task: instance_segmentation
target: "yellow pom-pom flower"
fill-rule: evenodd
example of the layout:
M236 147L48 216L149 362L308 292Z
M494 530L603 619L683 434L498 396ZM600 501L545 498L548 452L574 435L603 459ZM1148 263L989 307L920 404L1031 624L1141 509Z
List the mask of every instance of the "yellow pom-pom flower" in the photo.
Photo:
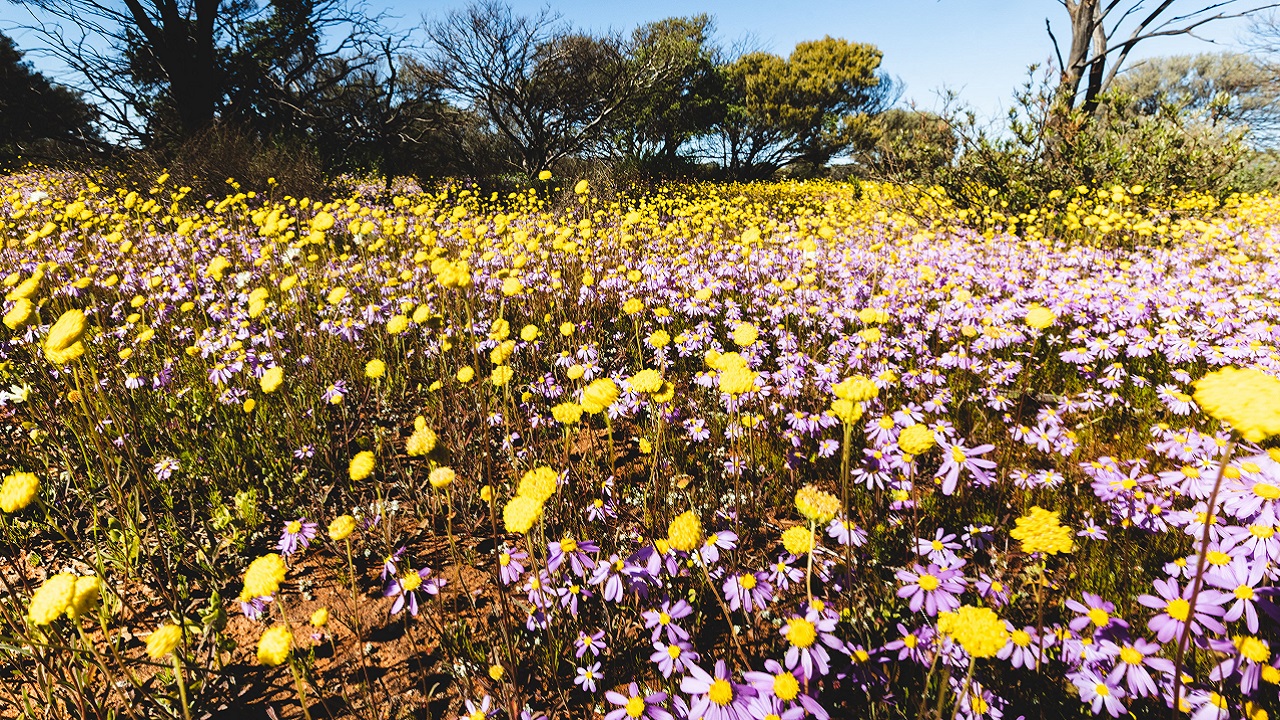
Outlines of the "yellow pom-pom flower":
M61 315L51 328L43 344L43 350L47 360L56 365L63 365L81 356L85 350L82 339L86 329L87 321L83 311L74 308Z
M571 402L565 402L557 405L552 408L552 416L555 421L563 425L572 425L579 422L583 413L583 408L578 404Z
M808 527L800 525L790 528L782 533L781 539L785 549L793 555L802 556L812 552L815 546L815 539L813 531Z
M40 483L36 475L26 472L17 472L6 476L0 488L0 511L7 513L14 513L26 508L38 495Z
M744 322L737 325L732 334L732 338L735 344L740 347L750 347L756 342L759 336L759 329L753 324Z
M1280 434L1280 379L1256 369L1244 369L1227 367L1207 375L1195 382L1194 401L1210 416L1228 424L1246 440L1256 443Z
M282 557L275 553L270 553L254 560L246 570L241 598L245 600L272 595L279 590L280 583L284 581L286 574L286 566Z
M517 487L517 495L530 498L541 504L545 502L555 494L558 486L558 474L551 468L542 466L524 473Z
M1009 634L1004 622L989 608L964 605L954 612L943 612L939 614L938 630L956 640L964 651L976 659L994 657L1008 642Z
M832 388L832 392L837 398L855 403L865 402L878 396L879 389L872 380L864 376L856 375L835 384Z
M899 447L906 453L913 455L921 455L930 450L936 443L935 433L926 425L921 422L904 429L900 434L898 440Z
M424 424L422 427L416 427L414 431L406 441L406 451L408 455L412 457L423 456L430 454L435 448L438 441L437 434L430 428Z
M1055 314L1050 310L1038 304L1032 304L1028 308L1024 317L1025 323L1032 328L1042 330L1048 328L1056 322L1057 318Z
M288 658L292 649L293 636L288 626L283 624L276 624L262 633L257 648L257 656L260 662L268 666L277 666L285 662Z
M314 611L309 618L309 623L316 628L322 628L327 625L330 618L330 611L325 607L321 607Z
M332 540L339 542L349 537L354 531L357 523L352 515L342 515L331 521L328 527L328 532Z
M1072 529L1059 524L1059 512L1052 512L1038 506L1033 506L1028 515L1018 518L1015 522L1016 526L1009 536L1020 541L1024 552L1031 553L1040 552L1050 555L1070 552L1075 548Z
M506 531L521 534L527 533L542 514L543 506L541 502L529 497L517 495L506 504L503 510L503 520Z
M146 653L154 661L159 661L173 653L183 639L183 632L180 626L172 624L164 624L148 636L146 647Z
M655 393L662 389L663 383L663 377L655 370L646 368L640 371L628 379L628 383L635 392L642 393Z
M811 485L806 485L796 492L795 504L801 515L817 525L825 525L835 518L841 508L840 500L834 495L821 490Z
M448 488L456 480L456 473L452 468L446 467L440 467L431 471L429 475L428 480L432 487L438 490L442 490Z
M47 579L33 595L29 607L27 616L31 623L38 626L49 625L66 611L74 599L75 595L77 577L70 573L60 573Z
M738 396L754 390L757 373L751 370L743 363L733 363L721 370L718 377L718 387L721 392L733 396Z
M260 379L260 386L263 392L267 394L272 393L280 387L283 381L283 368L280 366L273 366L265 371Z
M95 576L76 577L72 599L66 610L67 616L72 619L76 619L84 615L91 610L98 600L100 593L100 580Z
M375 459L374 454L370 451L363 451L358 453L350 460L348 471L349 476L352 481L360 481L365 479L371 475L375 467Z
M11 330L16 330L29 322L34 313L34 305L30 299L26 298L18 298L8 312L6 312L3 318L3 323Z
M667 535L667 542L672 549L683 552L691 552L701 546L704 536L703 526L697 514L692 511L686 511L675 518L669 523Z
M395 335L404 333L409 328L409 318L402 314L397 314L389 319L386 324L386 330L388 334Z
M619 389L614 381L608 378L600 378L590 383L583 391L582 406L585 411L591 414L598 414L602 412L615 402L620 393Z

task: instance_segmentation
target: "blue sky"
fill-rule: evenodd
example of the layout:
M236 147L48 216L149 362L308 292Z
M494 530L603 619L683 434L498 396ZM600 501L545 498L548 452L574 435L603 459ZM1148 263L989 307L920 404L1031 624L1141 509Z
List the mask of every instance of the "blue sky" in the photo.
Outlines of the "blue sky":
M926 108L937 107L937 93L943 86L959 91L962 99L986 114L995 115L1026 76L1027 65L1047 62L1053 51L1044 27L1046 17L1052 21L1061 42L1066 30L1065 12L1057 0L808 0L802 3L753 0L726 2L710 0L652 0L645 2L611 2L583 0L556 0L552 2L509 0L518 11L532 13L547 5L577 26L599 31L628 30L640 23L670 16L705 12L715 17L720 40L726 45L750 37L756 46L785 56L797 41L830 35L877 45L884 53L884 69L906 83L905 99ZM1186 37L1154 39L1139 47L1133 57L1232 49L1247 33L1248 22L1235 20L1207 26L1203 36L1218 41L1216 45ZM369 0L370 7L387 10L405 28L464 4L453 0ZM25 9L0 0L0 28L7 28L27 18ZM18 33L20 46L31 45Z

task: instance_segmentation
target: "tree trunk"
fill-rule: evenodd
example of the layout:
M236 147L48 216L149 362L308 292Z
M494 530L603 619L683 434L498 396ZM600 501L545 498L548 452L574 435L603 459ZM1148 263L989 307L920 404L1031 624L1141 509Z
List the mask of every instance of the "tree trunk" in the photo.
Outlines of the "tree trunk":
M1057 92L1056 103L1058 112L1067 113L1075 109L1078 92L1086 71L1090 66L1089 60L1092 54L1092 46L1095 41L1095 28L1101 29L1101 13L1100 0L1068 0L1065 4L1070 18L1071 36L1067 56L1062 59L1063 65L1061 77Z
M1100 21L1094 26L1092 48L1093 60L1089 65L1088 81L1082 108L1085 114L1092 116L1098 107L1098 97L1102 91L1105 72L1107 45L1107 39L1105 29Z

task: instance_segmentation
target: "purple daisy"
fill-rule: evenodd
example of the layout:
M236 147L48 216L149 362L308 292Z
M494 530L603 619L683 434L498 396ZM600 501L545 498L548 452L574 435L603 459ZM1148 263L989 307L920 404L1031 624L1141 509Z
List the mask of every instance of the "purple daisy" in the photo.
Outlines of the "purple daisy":
M756 691L750 685L734 682L729 674L724 661L716 661L713 674L707 672L697 665L693 665L688 668L690 674L681 679L680 689L691 696L689 711L689 717L699 717L705 720L751 720L748 699L756 696Z
M311 540L317 536L318 524L310 521L303 517L286 524L276 548L283 555L288 556L308 547Z
M416 617L419 609L418 598L418 592L420 591L432 596L438 595L440 588L444 586L447 581L442 579L428 579L432 571L425 567L417 571L410 570L400 577L393 579L386 590L383 596L396 598L390 610L391 616L398 614L407 607L410 615Z
M944 569L935 564L930 564L926 569L915 563L911 571L901 570L896 573L897 579L905 584L897 592L897 596L908 600L911 612L918 612L923 608L927 615L934 616L940 611L954 611L961 605L957 596L965 591L965 584L963 574L955 568Z
M1226 629L1218 619L1225 612L1221 606L1226 598L1216 591L1202 590L1197 599L1195 609L1190 604L1191 585L1181 590L1176 580L1157 580L1153 584L1159 596L1143 594L1136 599L1146 607L1162 611L1148 621L1148 628L1155 633L1159 642L1165 643L1181 636L1184 627L1189 622L1193 634L1202 634L1204 627L1215 633L1223 633Z
M629 686L626 695L612 690L605 693L605 697L608 702L618 707L605 715L603 720L630 720L638 718L644 718L648 720L673 720L673 716L661 707L668 697L666 692L658 692L643 694L636 683L632 682Z

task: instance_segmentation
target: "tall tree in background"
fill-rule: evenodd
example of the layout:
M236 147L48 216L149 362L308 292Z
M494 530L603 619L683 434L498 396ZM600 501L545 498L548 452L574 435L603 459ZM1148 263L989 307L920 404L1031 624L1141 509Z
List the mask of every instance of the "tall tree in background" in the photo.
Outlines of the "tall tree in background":
M1184 111L1193 118L1227 130L1247 130L1257 144L1271 142L1280 126L1280 87L1273 68L1258 57L1241 53L1212 53L1196 55L1182 55L1152 58L1135 64L1118 76L1113 86L1111 103L1118 111L1150 115L1166 110Z
M694 138L708 133L723 118L725 107L723 78L717 69L717 52L711 41L713 28L711 18L705 14L691 17L673 17L642 25L633 32L628 60L635 68L664 67L669 69L651 85L635 95L618 113L607 136L611 154L651 170L665 172L674 170L687 160L680 152Z
M748 53L723 68L728 106L724 119L718 124L711 150L729 176L741 178L764 178L787 166L802 164L816 168L849 151L866 132L868 119L887 108L897 99L893 81L878 72L882 55L874 46L829 37L819 40L799 43L787 59L763 52Z
M82 77L82 89L96 101L113 132L124 139L142 143L193 137L219 119L250 121L260 129L284 127L313 92L308 82L322 62L360 50L374 34L373 22L366 19L360 7L345 0L173 0L19 0L31 10L47 48ZM322 50L320 39L326 32L337 36Z
M1110 87L1137 45L1153 38L1191 34L1207 24L1227 19L1251 16L1278 5L1273 2L1250 2L1242 0L1193 1L1167 0L1152 3L1137 0L1057 0L1067 12L1070 26L1065 56L1047 18L1046 27L1053 42L1061 73L1056 100L1056 111L1062 115L1080 109L1087 117L1096 112L1100 98Z
M484 0L427 25L432 61L453 96L488 122L492 128L514 151L513 166L525 175L534 175L563 158L580 155L598 145L626 108L688 70L690 54L676 49L697 41L697 26L643 29L629 40L613 36L595 37L569 27L547 10L533 16L519 16L499 0ZM672 128L672 148L679 145Z
M23 54L10 37L0 33L0 161L30 152L33 143L40 141L60 141L81 144L98 139L92 125L96 113L72 90L53 83L23 60Z
M343 66L349 60L333 60L323 72L342 78L341 82L327 84L314 102L317 114L312 117L313 136L328 168L372 172L384 177L388 188L394 176L415 173L451 173L474 174L477 168L462 162L469 152L463 148L463 135L475 122L466 113L447 104L442 97L443 84L439 75L412 54L398 52L393 42L387 38L380 49L381 63L365 63L355 71Z

